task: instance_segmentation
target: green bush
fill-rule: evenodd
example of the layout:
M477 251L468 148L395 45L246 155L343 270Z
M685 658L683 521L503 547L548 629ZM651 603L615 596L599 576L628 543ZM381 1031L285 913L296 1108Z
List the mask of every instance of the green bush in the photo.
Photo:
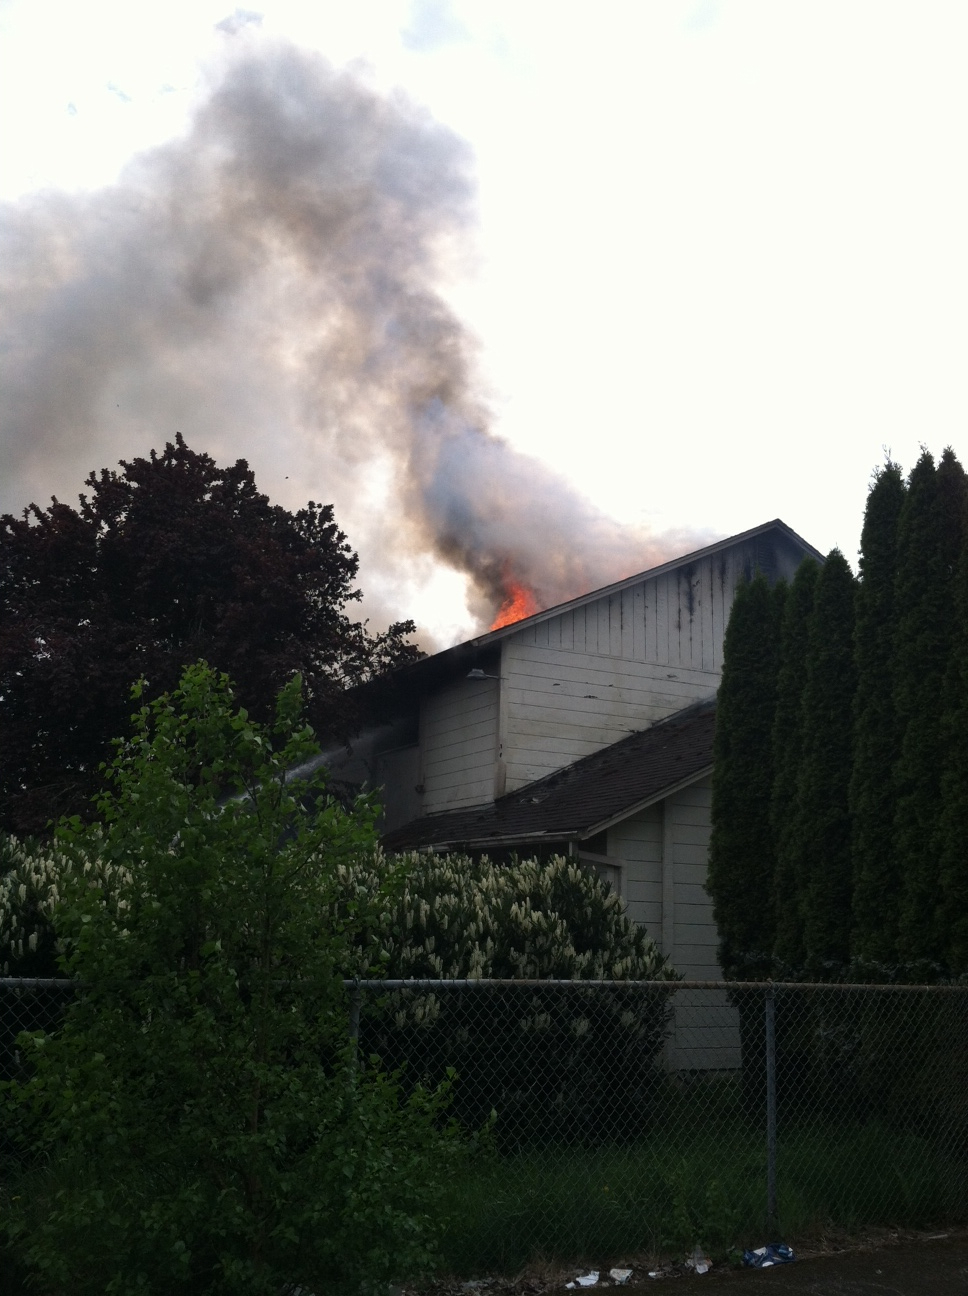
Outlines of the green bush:
M361 1051L430 1086L456 1070L452 1112L468 1130L478 1129L494 1112L497 1143L503 1149L550 1142L594 1143L635 1137L649 1125L661 1076L656 1064L667 1028L669 995L676 976L645 931L629 919L623 901L592 871L562 857L497 864L485 858L416 854L348 866L341 871L342 895L382 894L383 908L371 912L387 977L599 981L603 979L667 981L670 988L571 988L539 986L396 990L375 1000L369 991L362 1004ZM372 956L363 944L360 957Z
M403 1070L405 1085L438 1085L456 1068L452 1111L466 1130L478 1130L496 1113L498 1142L505 1147L555 1140L597 1142L647 1129L667 1022L668 992L653 989L571 990L524 986L501 990L397 991L378 998L368 991L364 1004L360 1056L377 1055L388 1068ZM317 897L319 921L346 937L332 954L344 976L450 979L674 980L676 976L646 932L628 917L623 901L591 870L565 858L514 860L508 865L459 855L382 855L369 840L368 848L337 857L330 889ZM46 932L69 862L63 851L31 853L16 849L17 867L0 885L0 932L14 946L51 941ZM82 865L105 893L114 894L118 867L95 840ZM326 862L311 855L310 866L325 873Z
M340 919L345 920L348 906L360 906L369 895L379 900L368 908L369 933L358 944L358 971L377 961L385 975L396 978L442 978L672 979L676 978L652 938L628 917L623 900L590 869L560 855L546 861L527 859L499 865L484 857L416 852L399 856L363 856L338 868Z
M298 685L282 690L273 727L258 726L233 705L227 681L201 664L186 671L177 692L139 709L132 740L120 747L94 829L67 823L58 834L60 898L51 911L64 971L83 985L57 1033L23 1039L31 1074L6 1086L5 1119L14 1123L28 1169L5 1201L4 1226L15 1251L51 1293L276 1293L287 1283L328 1291L358 1290L427 1268L432 1261L446 1177L461 1145L444 1122L445 1087L430 1092L353 1063L346 1046L346 1001L340 978L348 947L369 924L358 900L335 905L336 870L374 848L374 805L363 799L350 813L325 798L306 812L306 788L286 775L312 751L311 733L301 725Z

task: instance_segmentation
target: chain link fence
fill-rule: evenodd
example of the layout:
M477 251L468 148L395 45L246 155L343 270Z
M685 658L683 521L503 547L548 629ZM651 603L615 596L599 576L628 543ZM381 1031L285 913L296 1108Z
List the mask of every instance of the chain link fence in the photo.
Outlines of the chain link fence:
M466 1273L513 1271L532 1260L615 1264L645 1254L690 1251L697 1243L713 1254L776 1240L798 1241L834 1228L931 1225L968 1220L968 988L683 982L359 981L346 983L349 1033L357 1066L400 1071L405 1085L452 1083L450 1116L476 1137L472 1152L451 1195L444 1248L447 1267ZM70 982L0 980L0 1079L16 1078L24 1067L16 1036L23 1030L54 1030L76 989Z

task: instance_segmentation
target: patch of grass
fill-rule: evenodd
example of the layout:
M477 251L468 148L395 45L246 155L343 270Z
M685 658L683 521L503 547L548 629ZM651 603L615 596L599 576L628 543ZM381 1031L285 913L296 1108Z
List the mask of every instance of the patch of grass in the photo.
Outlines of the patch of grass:
M725 1250L739 1232L753 1227L762 1216L762 1155L737 1143L715 1143L706 1136L691 1148L646 1146L630 1148L557 1149L493 1159L460 1186L444 1243L445 1262L457 1272L512 1272L535 1258L593 1264L666 1248L682 1250L701 1240L708 1249Z
M765 1134L761 1125L743 1120L740 1089L732 1083L700 1084L671 1089L651 1137L635 1143L545 1148L511 1154L481 1151L454 1187L443 1241L442 1268L458 1274L514 1273L533 1262L602 1266L656 1253L688 1254L697 1243L718 1261L767 1239ZM875 1226L916 1227L968 1219L968 1162L925 1139L872 1122L821 1125L815 1118L806 1126L780 1128L778 1159L780 1236L795 1245L834 1227L849 1231ZM38 1166L21 1179L17 1191L28 1190L35 1217L59 1186L48 1169ZM21 1292L22 1275L2 1267L12 1262L0 1250L0 1289Z
M840 1128L796 1130L780 1141L777 1168L781 1225L792 1235L813 1233L829 1223L849 1230L868 1225L899 1225L914 1227L965 1217L968 1212L968 1163L924 1138L871 1123Z
M722 1257L766 1239L766 1163L764 1131L740 1123L731 1096L707 1092L680 1097L676 1117L658 1125L653 1136L634 1145L547 1149L479 1160L456 1192L444 1244L445 1266L457 1273L513 1272L536 1260L604 1266L643 1253L690 1251L698 1242L712 1256ZM794 1129L780 1138L778 1152L780 1231L785 1241L808 1237L833 1224L847 1229L870 1225L919 1226L968 1216L968 1165L924 1140L871 1123L829 1128Z

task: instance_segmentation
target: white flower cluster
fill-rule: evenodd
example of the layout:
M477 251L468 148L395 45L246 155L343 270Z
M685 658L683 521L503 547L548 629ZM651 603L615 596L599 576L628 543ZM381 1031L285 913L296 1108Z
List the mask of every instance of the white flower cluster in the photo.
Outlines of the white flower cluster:
M126 907L122 892L132 876L127 869L87 857L72 858L54 847L30 848L15 837L0 838L0 966L4 975L9 975L12 962L37 949L44 933L50 931L55 908L60 904L69 880L79 875L86 877L88 885L101 889L117 918L122 915Z
M592 871L571 858L527 859L505 864L459 855L416 853L399 856L378 855L343 869L339 887L344 896L369 896L373 906L371 943L358 946L352 974L363 976L377 966L386 977L424 979L480 979L669 980L677 978L648 934L628 917L624 902ZM396 1030L414 1038L440 1024L442 1007L439 997L430 992L393 992L388 1000ZM518 1032L543 1046L561 1030L562 1018L537 1001L534 1010L517 1019ZM586 1000L561 1003L571 1040L581 1043L594 1032ZM613 1023L628 1038L648 1036L652 1020L624 1009Z
M459 855L411 854L387 857L379 852L330 869L322 858L300 876L307 887L314 874L326 874L335 885L315 894L333 893L332 911L319 919L353 933L344 974L365 976L375 969L390 977L471 978L659 979L674 976L650 936L628 917L623 901L588 868L561 856L545 861L528 859L505 864ZM67 883L83 875L87 885L100 889L115 918L122 921L132 872L94 857L69 857L55 848L31 850L14 838L0 841L0 957L4 973L50 929L52 918Z
M531 859L505 864L459 855L413 854L375 857L340 869L340 893L375 900L370 947L358 950L362 960L377 961L389 976L424 978L487 978L654 979L673 975L652 939L628 917L623 901L588 868L561 856L545 861ZM366 969L363 962L352 970L362 975Z

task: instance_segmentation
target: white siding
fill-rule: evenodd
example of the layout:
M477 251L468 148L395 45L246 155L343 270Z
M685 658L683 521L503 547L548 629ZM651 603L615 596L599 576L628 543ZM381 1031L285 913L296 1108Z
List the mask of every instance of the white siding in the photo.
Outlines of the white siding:
M424 812L429 813L479 804L493 799L497 750L498 708L497 680L474 680L462 679L423 699L420 722L421 778Z
M524 629L504 643L501 673L504 679L506 716L502 747L508 792L518 788L676 712L690 703L713 695L718 687L725 627L737 583L742 578L748 558L742 551L725 551L672 572L648 578L624 590Z
M422 810L422 798L417 790L421 779L419 746L411 746L381 753L376 762L376 785L381 792L383 807L382 831L387 831L402 825L419 816Z
M538 647L514 638L506 642L501 667L505 697L505 726L503 752L507 767L507 791L511 791L655 723L695 701L713 696L718 685L718 674L683 668L673 670L653 664Z
M672 963L689 980L720 980L722 976L716 954L718 941L711 900L704 888L708 867L708 852L711 823L711 777L707 777L668 798L663 807L666 818L666 840L671 846L673 882ZM675 1070L730 1070L740 1066L739 1016L722 991L685 991L675 1005L673 1029L667 1056L668 1065Z
M661 806L654 806L610 828L607 837L607 854L622 861L622 890L630 916L638 924L645 927L650 936L661 946L662 922L662 853L663 831Z
M683 990L675 997L672 1028L665 1055L666 1066L672 1071L734 1071L741 1066L741 1055L738 1010L730 1003L725 990Z
M622 860L624 894L632 919L644 926L676 968L686 979L717 980L722 977L716 958L717 939L711 901L704 888L707 870L710 825L711 779L708 775L664 800L613 826L607 833L607 855Z
M708 776L608 830L607 855L622 860L624 892L631 917L644 926L679 973L689 980L721 980L721 972L716 959L717 937L711 900L703 888L707 873L710 826L711 780ZM676 1000L672 1029L666 1052L667 1065L674 1070L730 1070L740 1065L738 1017L722 991L684 991Z
M668 798L664 805L664 811L670 824L674 889L673 948L670 952L676 967L687 979L718 980L722 975L716 958L717 938L711 900L704 889L707 872L710 829L711 778L707 777Z
M521 630L520 639L534 646L596 656L620 657L629 660L716 672L720 671L723 635L736 588L750 567L750 556L743 547L707 556L673 571L646 578L629 587Z

